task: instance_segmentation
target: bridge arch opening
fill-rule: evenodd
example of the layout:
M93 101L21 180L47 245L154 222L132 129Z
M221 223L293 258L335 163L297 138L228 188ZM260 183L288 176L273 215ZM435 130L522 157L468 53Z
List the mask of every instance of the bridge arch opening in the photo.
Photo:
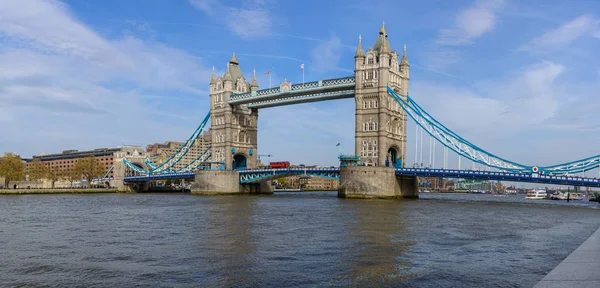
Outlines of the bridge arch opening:
M233 170L243 170L247 168L247 159L245 155L241 154L238 154L233 157L233 162L232 166Z
M388 149L386 157L386 166L388 167L392 167L401 168L402 164L402 160L398 158L398 148L394 146L393 146Z

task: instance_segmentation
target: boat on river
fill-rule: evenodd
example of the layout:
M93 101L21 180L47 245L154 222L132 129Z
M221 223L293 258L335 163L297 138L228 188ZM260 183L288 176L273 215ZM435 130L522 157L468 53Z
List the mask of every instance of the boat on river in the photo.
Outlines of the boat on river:
M538 200L545 199L547 195L547 194L546 190L542 189L533 189L529 191L526 196L526 199Z
M551 195L550 199L555 200L582 200L584 197L582 193L572 192L566 192L558 191L560 192L556 192Z

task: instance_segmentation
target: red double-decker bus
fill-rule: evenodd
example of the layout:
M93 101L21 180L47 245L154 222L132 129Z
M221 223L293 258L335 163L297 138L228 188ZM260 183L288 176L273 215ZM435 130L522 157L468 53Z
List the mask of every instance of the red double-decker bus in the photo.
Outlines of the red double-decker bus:
M286 168L290 167L290 165L289 161L281 161L277 162L270 162L269 166L272 168Z

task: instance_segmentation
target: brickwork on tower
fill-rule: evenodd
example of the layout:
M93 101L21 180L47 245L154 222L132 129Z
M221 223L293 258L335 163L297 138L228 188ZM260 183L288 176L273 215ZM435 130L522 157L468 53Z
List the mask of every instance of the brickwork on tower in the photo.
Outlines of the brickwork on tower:
M390 167L401 162L396 159L405 159L406 153L406 126L407 116L400 106L387 92L388 85L402 96L408 96L409 68L405 46L401 60L396 51L391 49L385 28L382 26L378 37L373 47L364 52L362 46L362 39L359 35L359 41L355 57L355 94L356 110L355 153L362 158L367 165L378 166L385 166L387 158ZM402 160L402 166L407 162Z
M235 53L227 65L227 69L223 77L216 78L214 70L210 81L210 101L211 123L212 142L211 155L212 161L224 163L225 169L230 170L235 167L240 168L255 168L257 164L257 130L258 110L248 108L247 104L235 106L228 104L231 95L234 94L258 90L258 86L255 72L251 83L247 82L240 69Z

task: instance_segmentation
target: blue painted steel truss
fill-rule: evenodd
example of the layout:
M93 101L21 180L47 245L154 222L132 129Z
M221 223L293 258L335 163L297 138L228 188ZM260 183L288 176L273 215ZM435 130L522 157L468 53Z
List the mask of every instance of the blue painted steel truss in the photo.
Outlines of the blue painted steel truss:
M312 177L318 177L339 180L339 168L283 168L281 169L269 169L247 170L240 171L240 183L253 183L275 179L291 175L304 175Z
M152 175L134 176L130 176L124 177L124 182L143 182L156 180L179 179L192 179L195 177L195 173L191 172L188 172L184 173L168 173Z
M565 176L569 174L580 173L600 167L600 155L598 155L575 161L549 166L534 166L521 164L501 158L471 143L439 122L418 105L411 97L399 95L388 86L387 90L389 94L414 121L430 135L445 146L463 157L486 166L504 171L554 176L558 175Z
M467 170L458 170L415 168L398 168L396 171L396 175L410 176L431 177L457 178L464 179L475 179L490 180L509 181L520 182L539 183L559 185L581 186L588 187L600 187L600 179L569 176L558 176L542 175L530 173L506 172Z

